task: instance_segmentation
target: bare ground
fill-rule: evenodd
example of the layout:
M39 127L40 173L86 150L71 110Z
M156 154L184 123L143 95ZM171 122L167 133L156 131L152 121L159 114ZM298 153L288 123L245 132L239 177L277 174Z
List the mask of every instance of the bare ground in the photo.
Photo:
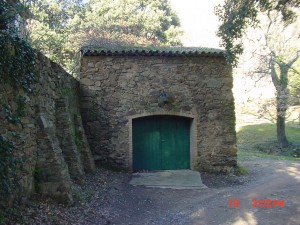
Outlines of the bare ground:
M151 224L160 225L189 224L229 225L234 224L238 225L275 224L295 225L300 223L300 163L293 161L284 161L268 159L252 158L251 161L245 161L240 164L249 170L249 174L242 176L220 176L201 173L202 180L209 188L198 190L179 190L139 187L129 186L130 174L122 172L114 172L99 168L95 175L88 178L86 185L78 189L78 199L75 205L67 207L40 200L33 201L26 213L24 224L109 224L124 225L129 224L138 225ZM270 204L271 208L253 207L253 198L259 199L284 200L284 207ZM229 204L230 199L238 199L240 204L237 208Z

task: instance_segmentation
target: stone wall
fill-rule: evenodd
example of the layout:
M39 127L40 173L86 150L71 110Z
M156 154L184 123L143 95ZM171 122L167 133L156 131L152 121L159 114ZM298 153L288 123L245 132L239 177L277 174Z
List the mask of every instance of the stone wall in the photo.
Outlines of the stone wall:
M125 54L124 56L119 55L113 56L106 55L84 56L82 61L80 85L81 104L80 105L84 126L88 140L96 160L115 167L132 170L132 138L131 133L132 120L137 117L153 115L175 115L189 117L193 122L191 146L195 149L191 151L193 155L191 169L199 170L199 169L218 172L231 172L236 164L236 140L235 123L234 100L232 92L232 78L231 67L226 64L224 56L207 57L203 55L191 56L148 56L142 55L130 56ZM167 93L170 98L165 102L160 100L161 91Z
M95 167L94 162L84 132L78 105L78 82L58 65L52 62L41 54L37 54L37 70L39 74L39 82L33 85L34 94L27 94L21 89L15 89L6 85L0 84L0 135L5 138L14 142L16 147L16 156L23 161L20 169L21 175L21 193L15 193L16 197L27 197L36 192L56 198L57 200L65 202L72 201L72 186L73 182L84 183L84 173L94 171ZM20 98L24 99L26 104L21 122L15 126L7 121L7 106L13 115L17 110L19 106L18 102Z

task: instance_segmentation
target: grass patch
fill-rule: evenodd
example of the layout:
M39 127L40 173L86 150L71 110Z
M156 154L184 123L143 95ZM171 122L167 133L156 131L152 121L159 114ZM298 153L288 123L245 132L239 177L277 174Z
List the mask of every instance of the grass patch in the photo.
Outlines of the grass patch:
M300 161L300 129L296 127L286 127L286 134L290 144L289 148L282 149L277 145L276 128L275 124L264 123L260 124L248 125L241 127L237 133L238 147L238 160L246 160L257 157L260 158L271 158L281 160L293 160Z
M236 169L235 170L235 174L239 176L240 175L244 175L249 173L248 169L240 165L237 165Z

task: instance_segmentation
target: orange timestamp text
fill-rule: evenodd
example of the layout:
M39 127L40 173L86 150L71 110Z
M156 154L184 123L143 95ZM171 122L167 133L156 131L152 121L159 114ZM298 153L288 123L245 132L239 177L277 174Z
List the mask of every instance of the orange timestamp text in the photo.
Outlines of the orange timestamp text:
M284 200L280 200L274 199L265 198L259 199L253 198L251 202L252 208L261 208L265 209L280 208L284 208L285 204ZM240 200L238 199L229 199L229 208L234 208L236 209L240 207Z

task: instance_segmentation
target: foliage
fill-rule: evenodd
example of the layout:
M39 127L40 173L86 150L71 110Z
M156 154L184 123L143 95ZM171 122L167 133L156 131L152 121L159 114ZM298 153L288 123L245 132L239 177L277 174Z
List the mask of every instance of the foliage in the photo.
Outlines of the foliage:
M168 0L158 1L160 0L129 0L107 1L91 0L88 5L88 9L86 15L87 22L86 25L83 29L89 33L105 31L113 36L122 34L126 36L131 35L136 36L141 44L145 43L146 44L152 43L157 44L165 44L180 45L179 36L173 36L173 41L169 41L170 36L177 35L176 32L181 31L178 29L180 24L179 19L175 13L172 10ZM94 22L91 23L92 19L98 18L100 14L100 18Z
M25 114L24 109L25 111L25 98L19 95L16 99L17 107L17 109L15 113L12 112L11 107L9 104L5 104L3 105L4 111L4 115L6 120L10 123L15 125L21 123L21 116L22 118Z
M9 201L13 193L18 187L18 181L19 179L18 174L15 168L18 166L19 161L14 155L15 148L12 142L8 140L1 135L0 136L0 156L1 160L0 169L0 195L2 199L1 198L0 205L0 211L2 210L1 209L5 208L4 202Z
M263 44L257 45L252 49L258 60L259 64L258 68L254 73L264 76L270 76L276 89L277 126L277 133L278 143L282 146L288 146L288 142L285 133L285 118L290 94L289 89L289 78L292 71L296 71L293 67L300 55L299 42L299 32L291 32L290 25L295 25L299 24L298 18L300 3L298 0L285 1L277 0L226 0L224 6L218 6L216 12L222 23L219 28L218 35L221 39L223 45L227 51L227 59L233 66L237 66L239 56L244 52L244 38L251 34L248 27L259 27L261 30L260 37L254 36L254 41L250 43L252 45L263 40ZM293 34L286 39L286 33ZM261 17L262 13L267 16ZM294 30L299 31L299 27ZM267 24L263 23L267 20Z
M33 16L28 22L29 39L32 46L40 51L50 58L50 59L71 70L72 64L76 54L76 51L78 51L83 33L78 29L84 21L83 22L84 8L80 0L69 0L65 1L55 0L38 0L28 6Z
M17 28L17 27L13 25L17 14L21 14L25 9L22 4L18 4L12 5L5 1L1 1L0 6L2 10L0 16L0 24L2 24L2 28L0 31L0 48L2 51L0 55L0 82L11 85L15 87L22 86L26 91L31 92L32 90L31 84L35 81L35 53L33 49L28 42L21 37Z
M14 206L16 210L18 206L17 203L19 199L15 198L17 193L21 193L21 170L23 170L22 163L22 159L18 156L21 149L20 142L20 134L17 132L9 132L6 134L0 134L0 157L1 161L0 166L0 197L1 195L0 204L0 212L3 211L3 215L7 216L9 214L15 217L13 208L9 208ZM6 122L13 125L17 125L21 124L21 119L25 114L25 98L19 95L20 96L15 97L14 102L17 107L14 111L9 103L4 103L3 107L4 118ZM1 99L4 102L6 102L6 100Z
M237 66L238 60L238 56L243 53L243 46L242 39L248 27L258 25L260 21L259 22L258 16L260 12L265 12L276 11L280 13L282 20L285 24L289 24L294 22L296 18L296 8L300 8L300 1L296 0L283 1L281 0L226 0L223 6L219 5L216 9L216 13L222 23L218 31L218 35L221 39L221 44L227 51L227 58L228 62L234 66Z
M0 58L0 77L1 91L5 92L6 85L10 88L17 90L21 87L25 92L29 93L33 92L32 85L36 80L35 69L35 51L26 40L22 37L19 26L20 24L19 17L27 13L26 7L18 1L0 1L0 47L1 51ZM17 157L19 149L16 145L19 138L19 133L9 132L6 134L0 134L0 157L1 161L0 166L0 212L2 219L8 214L15 214L16 210L15 208L11 208L16 202L15 193L17 192L21 193L20 176L21 164L21 159ZM8 99L0 99L2 108L1 113L4 113L4 118L9 124L17 125L21 123L21 118L25 113L25 98L18 96L14 99L14 103L8 102ZM14 112L11 106L12 104L16 104L17 108ZM5 121L0 121L4 123Z
M23 15L26 11L26 9L25 5L17 1L14 2L8 0L4 0L0 2L0 30L16 29L16 27L12 25L16 24L15 23L17 18L16 15L19 14Z
M0 47L3 51L0 55L0 79L1 83L5 83L15 87L22 86L26 91L31 92L32 90L31 84L36 81L36 77L34 73L35 69L35 53L33 49L29 44L29 43L17 35L9 32L1 32L0 37Z
M300 105L300 69L300 60L298 60L292 68L293 72L290 76L289 79L289 86L290 92L292 99L292 105Z
M98 46L127 45L180 45L180 37L182 33L178 17L172 10L168 0L158 1L160 0L117 0L113 1L107 0L94 0L88 1L84 4L79 0L69 0L65 1L55 0L38 0L30 6L31 10L34 15L33 19L29 21L28 25L30 33L30 39L33 46L41 51L51 59L64 67L70 72L75 72L79 49L83 46L89 45Z

